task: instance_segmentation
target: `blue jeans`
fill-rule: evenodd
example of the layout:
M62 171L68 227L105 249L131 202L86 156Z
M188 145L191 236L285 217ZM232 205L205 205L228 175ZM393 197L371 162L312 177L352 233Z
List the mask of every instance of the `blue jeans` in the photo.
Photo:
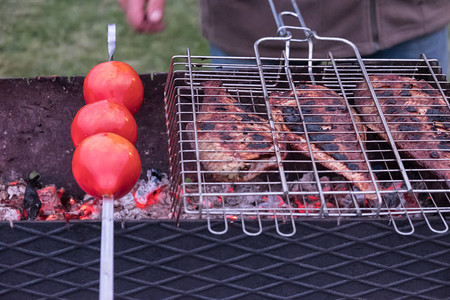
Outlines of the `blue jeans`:
M387 49L379 51L366 57L371 58L402 59L400 58L409 59L416 59L420 58L420 54L423 52L428 59L437 59L443 70L443 74L448 74L449 61L448 54L449 56L448 39L448 27L446 26L445 28L436 32L407 41Z
M406 59L416 59L420 58L420 54L424 53L428 59L438 59L439 63L443 70L443 74L448 74L449 61L448 57L449 53L448 44L448 26L436 32L417 38L407 41L387 49L379 51L364 58ZM229 59L214 59L213 63L222 64L241 64L243 63L256 64L255 60L248 60L248 61ZM212 44L210 44L210 55L213 56L230 56Z

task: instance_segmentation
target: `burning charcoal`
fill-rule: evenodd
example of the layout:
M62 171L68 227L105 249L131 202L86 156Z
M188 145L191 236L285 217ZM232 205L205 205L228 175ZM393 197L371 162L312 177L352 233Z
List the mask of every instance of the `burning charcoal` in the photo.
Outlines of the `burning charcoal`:
M66 192L64 188L60 188L58 192L58 197L59 195L61 205L66 206L70 206L72 204L71 201L73 202L74 200L69 193Z
M80 207L76 208L76 206L73 206L73 210L71 212L72 214L76 214L81 220L96 220L101 219L102 210L101 209L101 201L90 196L84 199L88 199L88 200L82 203Z
M137 207L142 208L155 204L159 201L158 196L158 192L161 191L161 188L168 185L168 180L166 174L162 174L159 170L152 169L147 171L147 175L148 181L146 182L143 180L138 181L137 188L133 194Z
M310 172L306 174L300 179L300 186L301 186L300 190L305 191L317 191L317 185L315 181L314 174L313 172Z
M364 194L352 194L354 195L346 194L342 194L344 195L339 195L338 203L341 208L346 208L350 210L348 211L352 211L355 207L355 200L359 207L364 207L365 203L365 199ZM354 192L355 191L359 191L358 187L353 187ZM343 190L348 188L344 187L346 188L342 188ZM338 190L341 188L337 188Z
M385 206L391 208L400 208L398 207L403 206L406 204L406 200L403 194L404 193L400 193L396 192L394 193L385 193L383 196ZM396 191L402 189L403 185L402 181L397 181L387 186L386 190L392 191Z
M288 206L285 202L282 197L275 195L268 195L270 196L265 197L267 196L262 197L262 200L259 204L258 202L258 207L263 208L288 208Z
M352 208L354 205L353 200L351 196L352 195L345 195L345 196L341 198L338 201L340 209L341 208Z
M45 217L45 221L61 221L65 219L64 216L64 214L53 214L49 215L46 219Z
M37 191L37 193L41 202L42 206L41 205L41 210L44 215L50 215L56 213L55 209L60 203L60 198L55 187L56 186L48 186L44 188Z
M41 207L41 202L38 195L36 189L39 184L40 175L36 172L32 172L29 177L29 181L26 188L23 203L23 212L22 219L27 220L35 220L38 214Z
M167 178L167 174L163 173L156 169L147 170L147 176L148 180L139 180L136 185L130 193L120 199L116 200L114 204L115 209L114 216L114 220L132 220L147 219L151 218L156 219L164 219L171 218L171 205L169 197L167 197L166 189L169 183Z
M7 189L7 192L9 196L9 199L11 199L15 196L23 196L25 192L26 188L26 182L22 180L20 181L19 181L11 183Z

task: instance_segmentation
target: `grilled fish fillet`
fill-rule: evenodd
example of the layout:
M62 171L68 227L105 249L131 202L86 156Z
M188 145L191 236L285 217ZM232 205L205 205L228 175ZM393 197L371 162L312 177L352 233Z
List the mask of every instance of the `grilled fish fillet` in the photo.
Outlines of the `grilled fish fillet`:
M446 179L447 184L450 179L450 111L447 103L440 92L423 80L418 81L412 78L393 75L375 75L370 78L390 131L397 147L423 167L428 168L439 177ZM358 111L362 114L362 118L370 129L376 132L384 139L388 139L369 91L366 82L358 84L354 93Z
M196 115L196 123L199 158L204 169L210 172L216 181L249 181L268 169L277 167L277 163L274 144L268 121L254 113L250 113L245 110L245 106L228 94L219 81L208 81L203 83L204 96L199 111ZM193 149L196 149L194 125L192 122L187 124L186 128ZM285 151L281 151L281 157L285 157ZM280 150L286 150L281 144Z
M374 187L362 152L359 144L357 135L343 98L333 91L323 86L315 85L300 85L295 88L299 101L315 161L343 176L351 182L362 191L374 191ZM305 136L304 129L293 91L273 92L269 99L275 126L279 131L285 133L286 138L293 149L301 151L303 155L310 156L308 144ZM365 127L361 126L359 118L353 113L355 123L361 140L365 140ZM366 199L376 199L376 194L366 194Z

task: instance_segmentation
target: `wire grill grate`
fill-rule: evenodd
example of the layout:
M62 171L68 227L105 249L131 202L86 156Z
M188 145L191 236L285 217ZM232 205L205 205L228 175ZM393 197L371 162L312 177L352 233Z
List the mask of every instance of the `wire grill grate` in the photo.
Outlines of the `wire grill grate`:
M169 155L175 207L182 203L187 213L194 213L207 218L273 218L291 222L296 217L316 217L387 216L395 221L397 216L404 215L409 219L416 216L427 218L431 214L440 216L447 231L447 226L442 214L450 211L449 189L446 179L433 176L432 172L421 167L417 158L408 157L406 149L393 149L388 141L379 136L387 131L382 126L379 132L367 129L373 121L367 119L367 114L362 111L361 99L368 96L357 96L365 79L357 60L351 59L339 59L313 60L312 74L319 89L333 92L333 96L308 96L311 103L288 94L294 86L298 93L307 92L301 88L311 80L306 59L290 59L289 74L282 59L264 58L260 66L264 72L265 86L268 94L280 93L297 105L297 119L289 120L272 104L270 114L256 63L244 64L254 58L242 58L243 64L214 64L214 57L201 57L188 55L174 57L167 83L165 104L169 142ZM421 103L415 108L448 109L449 84L441 73L437 62L423 58L415 60L363 60L368 75L394 75L426 81L434 91L428 96L422 96ZM279 165L265 170L240 169L253 180L217 180L216 173L229 173L208 166L221 166L231 161L225 144L244 143L245 130L238 123L250 126L261 123L266 129L257 129L272 135L270 151L254 149L239 148L233 153L235 162L253 164L252 160L235 154L261 153L258 163L273 163L275 155L270 156L267 152L279 153ZM328 144L315 134L315 118L326 118L326 107L334 97L342 102L335 107L342 108L347 118L336 122L324 121L318 130L326 131L334 125L343 125L333 132L341 135L344 139L333 142L343 144L353 143L358 146L346 152L340 148L334 150L335 158L355 151L361 158L345 160L346 164L359 163L358 167L340 172L323 166L335 161L315 155L321 149L312 145ZM294 123L305 128L309 139L293 141L279 135L288 132L282 126ZM387 122L389 133L394 132L393 141L398 144L394 129L395 123L385 112L386 104L380 104L382 114L372 113ZM217 103L210 93L219 93L215 96L230 98L240 110L228 112L229 103ZM357 180L349 181L344 172L353 173L361 172L368 174L358 187ZM439 113L443 129L439 133L446 141L449 113ZM443 173L450 170L450 160L444 157L439 158ZM204 84L212 81L221 82L220 87L209 87ZM233 114L243 117L240 122L229 118ZM225 141L219 137L223 135L237 134ZM401 233L410 235L415 229L410 221L411 229ZM294 143L303 144L303 151L293 147ZM212 128L211 124L223 124L220 130ZM370 187L364 190L360 188L364 182ZM436 96L446 102L435 103ZM412 111L408 118L418 116ZM269 128L271 118L275 128ZM311 205L311 199L319 200ZM205 132L212 134L204 137Z
M442 299L447 297L450 288L448 279L450 234L430 236L427 224L424 220L417 222L415 235L409 236L398 236L386 220L377 222L360 220L341 221L340 226L336 226L336 220L309 220L297 222L298 233L288 238L278 235L272 222L264 221L264 231L257 237L249 237L243 234L240 223L234 223L223 236L210 235L206 221L181 222L180 227L173 226L173 222L128 222L124 229L120 223L115 224L115 299L145 299L152 298L182 299L236 299L247 297L266 299L278 299L283 295L290 299L307 298L362 298L369 299L392 298L411 298ZM16 223L13 230L7 222L1 222L0 229L3 238L0 242L0 298L5 299L65 299L96 298L98 294L98 279L100 243L100 223L74 222L65 225L60 222L30 223ZM405 219L398 224L401 228L410 226ZM257 231L258 225L253 221L248 229ZM214 221L211 226L217 230L223 225ZM432 219L432 224L438 226L440 222ZM45 243L39 243L39 239L46 239Z

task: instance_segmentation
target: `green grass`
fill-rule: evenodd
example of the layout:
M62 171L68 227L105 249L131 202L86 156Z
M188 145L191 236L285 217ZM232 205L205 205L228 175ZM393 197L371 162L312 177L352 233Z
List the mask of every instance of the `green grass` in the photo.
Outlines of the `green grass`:
M100 0L90 1L68 0L0 0L0 78L45 76L54 75L85 75L95 65L108 59L106 39L108 23L117 23L117 43L114 58L128 63L134 67L138 73L167 72L173 55L185 54L188 47L197 55L205 55L209 53L207 41L201 36L198 6L197 0L167 0L165 16L166 20L166 30L156 34L143 34L134 32L126 22L124 14L115 0Z
M138 73L167 72L169 70L170 60L172 56L186 53L188 47L194 55L209 55L208 42L201 36L199 10L197 0L166 0L166 30L156 34L143 34L134 32L126 22L125 17L116 0L0 0L0 78L45 76L54 75L86 75L93 66L108 59L106 39L107 23L117 23L117 44L114 58L128 63L135 68Z

